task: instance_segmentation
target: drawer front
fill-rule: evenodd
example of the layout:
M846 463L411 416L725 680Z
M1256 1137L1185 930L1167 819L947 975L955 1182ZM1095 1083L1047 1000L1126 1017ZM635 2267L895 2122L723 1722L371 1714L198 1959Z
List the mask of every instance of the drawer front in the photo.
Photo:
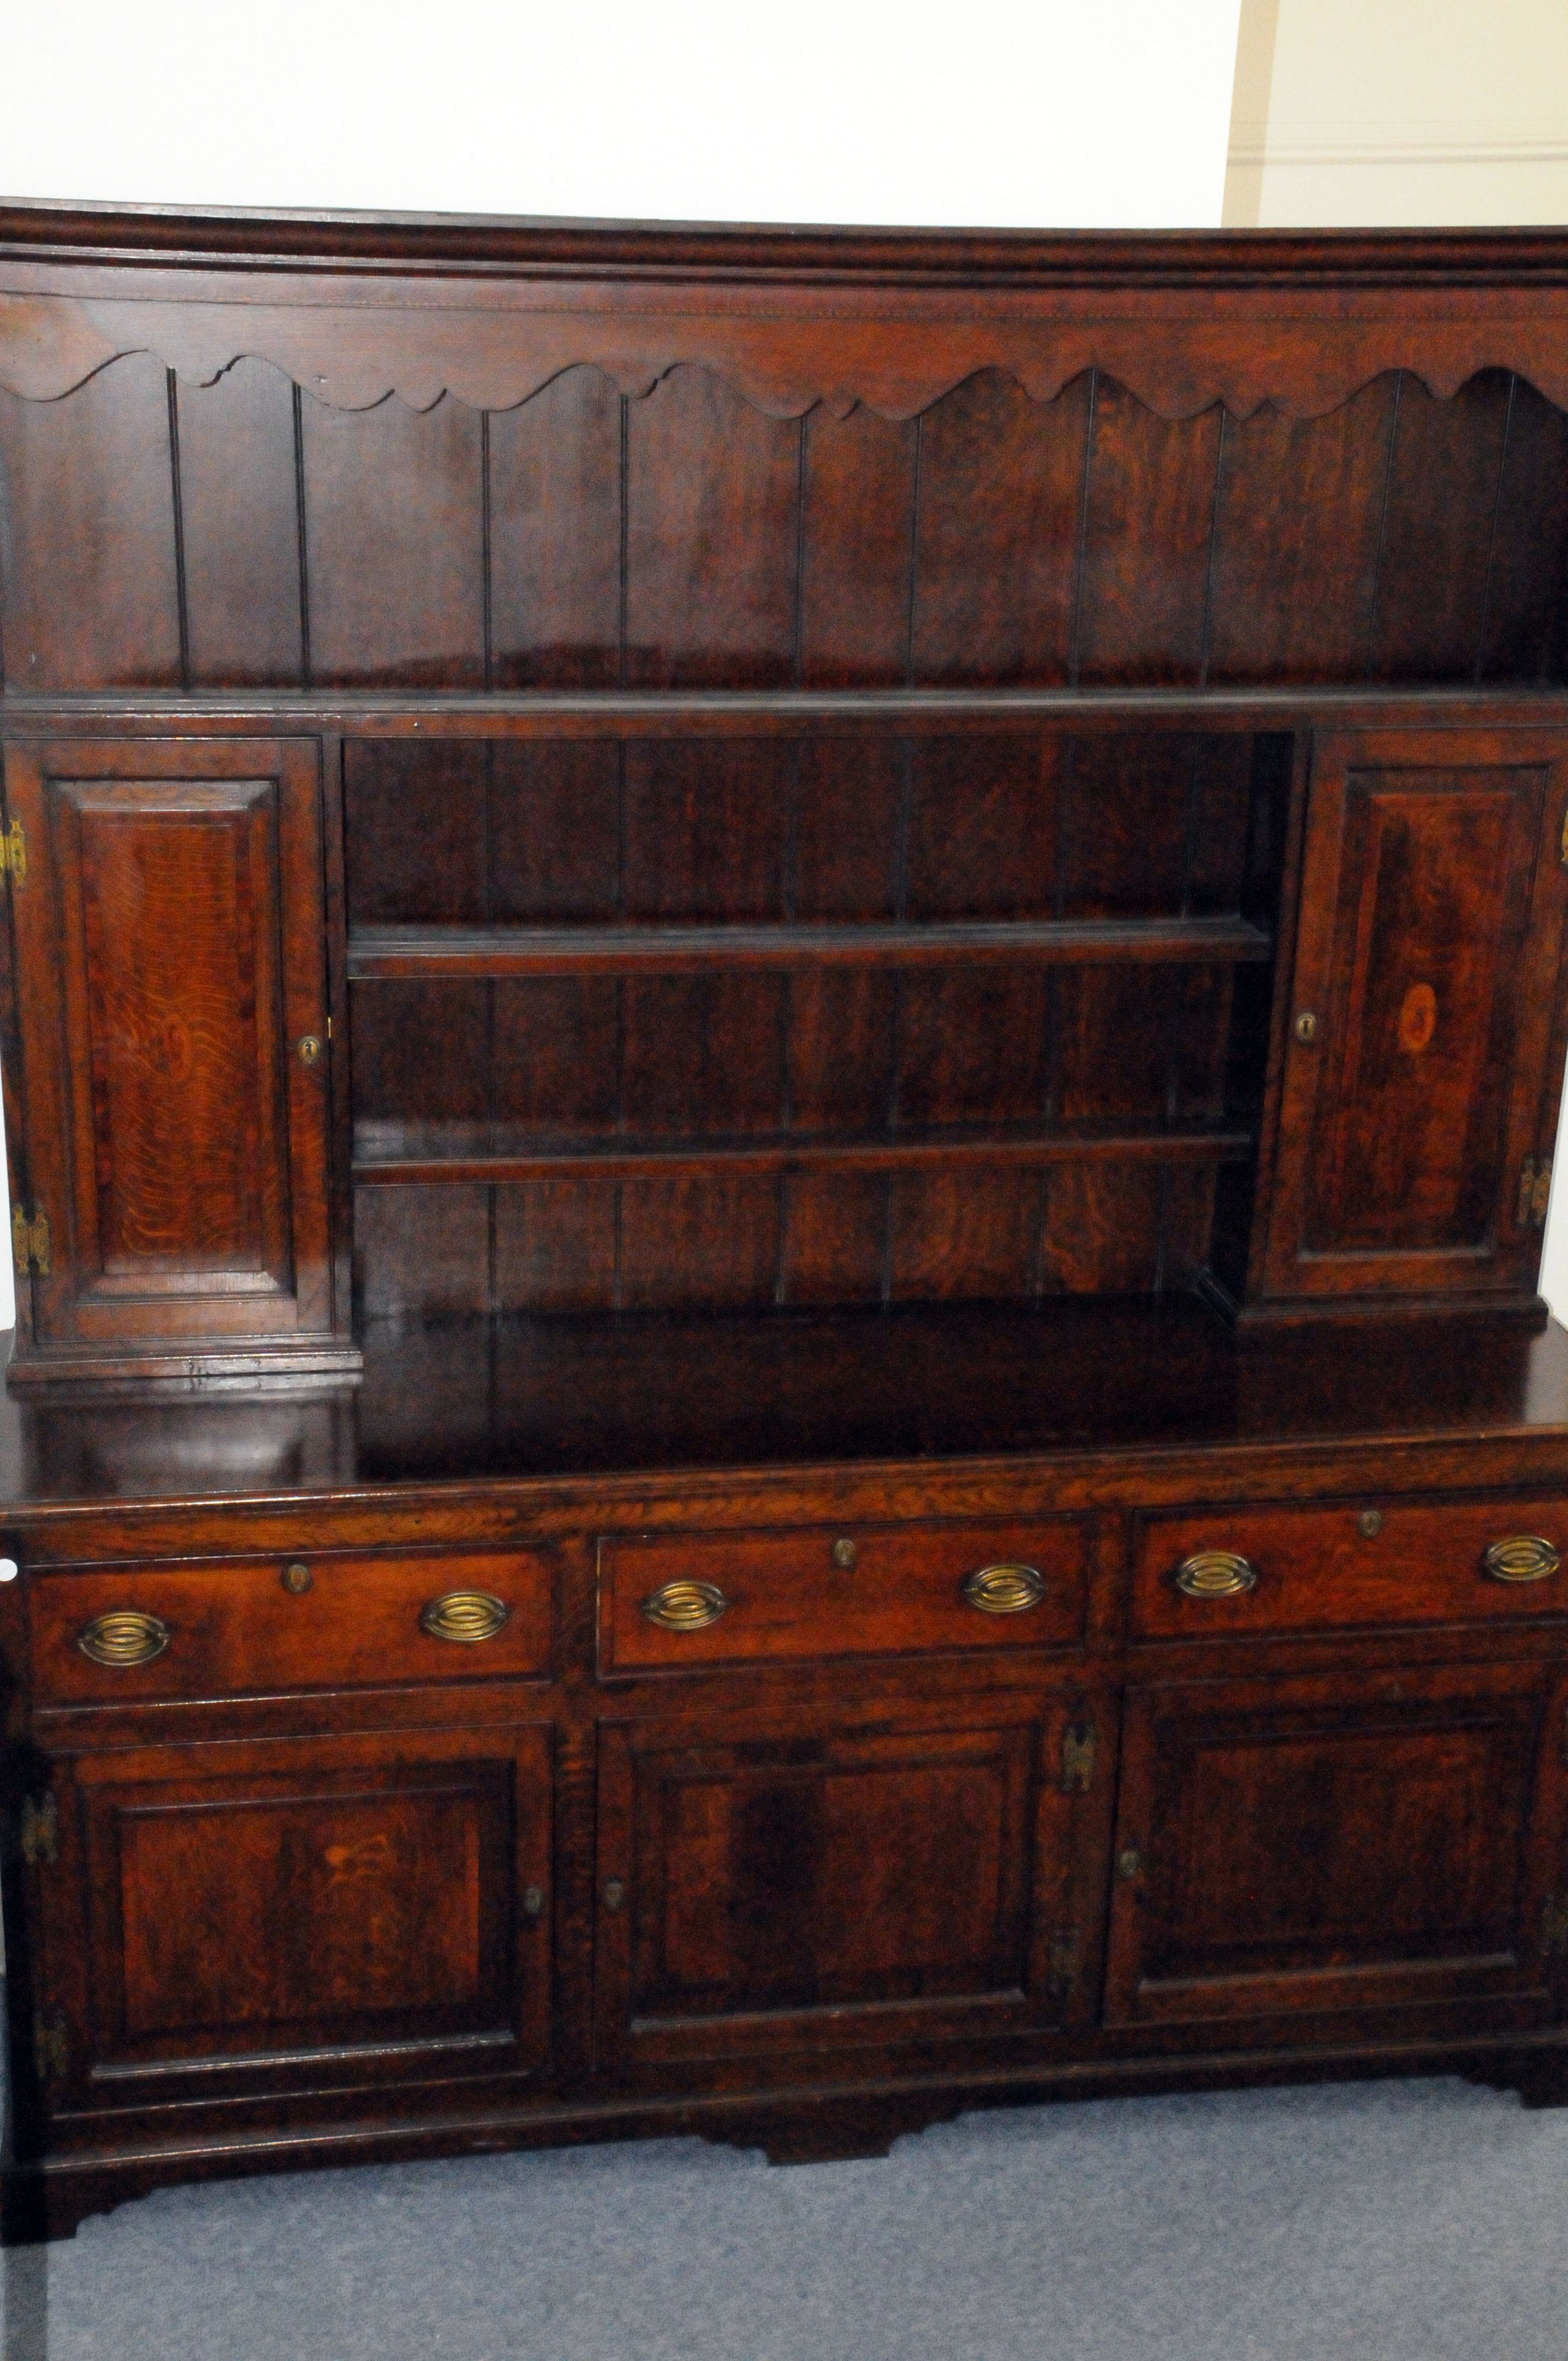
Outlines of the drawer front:
M1149 1518L1142 1526L1137 1554L1132 1628L1139 1639L1206 1638L1365 1626L1490 1620L1568 1611L1568 1499L1403 1504L1370 1502L1299 1510L1220 1509L1196 1515Z
M38 1574L29 1583L35 1694L42 1703L103 1702L545 1673L551 1656L552 1585L550 1562L536 1551L474 1552L304 1554Z
M935 1650L990 1650L1074 1644L1083 1632L1090 1534L1088 1520L1065 1518L1016 1522L602 1537L598 1544L600 1668L606 1672L745 1662L826 1658Z

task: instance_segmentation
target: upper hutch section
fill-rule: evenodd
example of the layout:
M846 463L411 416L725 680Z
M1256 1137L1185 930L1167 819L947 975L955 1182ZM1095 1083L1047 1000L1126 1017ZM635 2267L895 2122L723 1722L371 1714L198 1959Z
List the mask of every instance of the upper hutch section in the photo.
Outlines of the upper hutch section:
M857 233L707 233L120 216L28 206L0 214L0 519L5 688L12 694L277 688L494 691L1556 684L1563 678L1568 478L1568 242L1534 233L1380 237L927 237Z
M990 236L126 214L0 209L0 723L6 882L0 983L20 1333L12 1382L236 1382L350 1372L374 1323L607 1321L714 1312L778 1327L777 1314L1190 1292L1259 1325L1451 1304L1531 1316L1568 1031L1568 235Z

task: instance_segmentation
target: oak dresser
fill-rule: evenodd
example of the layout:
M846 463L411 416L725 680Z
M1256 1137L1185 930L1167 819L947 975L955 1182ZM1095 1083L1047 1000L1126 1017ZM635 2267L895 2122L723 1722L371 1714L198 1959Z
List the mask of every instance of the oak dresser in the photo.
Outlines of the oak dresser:
M5 1914L15 2114L5 2234L35 2237L170 2179L689 2130L794 2158L864 2152L966 2106L1266 2079L1458 2070L1555 2102L1568 2092L1568 1343L1536 1293L1568 1026L1568 233L984 236L122 212L38 204L0 210L0 605L4 807L0 1019L19 1322L0 1420Z

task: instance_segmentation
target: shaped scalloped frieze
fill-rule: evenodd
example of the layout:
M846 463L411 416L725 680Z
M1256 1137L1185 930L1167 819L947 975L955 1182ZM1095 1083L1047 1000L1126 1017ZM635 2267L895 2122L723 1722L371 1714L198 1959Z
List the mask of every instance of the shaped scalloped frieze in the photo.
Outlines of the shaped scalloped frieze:
M1035 307L1024 317L980 310L874 314L847 301L745 308L734 299L658 309L641 301L545 303L534 290L526 302L390 301L384 286L374 302L133 302L0 291L0 385L31 401L60 398L117 357L148 350L190 383L210 383L243 357L266 358L316 399L339 409L367 409L391 394L422 411L448 394L477 409L510 410L573 365L598 366L628 397L643 397L674 366L709 368L769 415L793 418L821 403L839 416L860 404L891 419L915 416L981 369L1003 369L1042 401L1095 366L1165 417L1189 416L1218 402L1241 418L1269 402L1296 416L1323 413L1387 370L1408 369L1442 399L1487 366L1518 371L1561 408L1568 409L1568 302L1549 295L1487 305L1475 316L1377 317L1364 299L1351 311L1298 303L1283 317L1230 307L1209 316L1194 295L1155 308Z

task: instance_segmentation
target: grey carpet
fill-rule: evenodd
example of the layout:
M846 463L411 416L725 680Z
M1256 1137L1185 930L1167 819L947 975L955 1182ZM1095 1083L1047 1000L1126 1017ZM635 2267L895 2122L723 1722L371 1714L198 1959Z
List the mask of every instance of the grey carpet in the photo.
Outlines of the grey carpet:
M887 2161L770 2170L759 2157L685 2141L298 2176L165 2191L85 2224L76 2242L7 2255L5 2361L1564 2361L1568 2354L1568 2112L1526 2113L1512 2098L1446 2081L1074 2104L972 2116L901 2142Z

